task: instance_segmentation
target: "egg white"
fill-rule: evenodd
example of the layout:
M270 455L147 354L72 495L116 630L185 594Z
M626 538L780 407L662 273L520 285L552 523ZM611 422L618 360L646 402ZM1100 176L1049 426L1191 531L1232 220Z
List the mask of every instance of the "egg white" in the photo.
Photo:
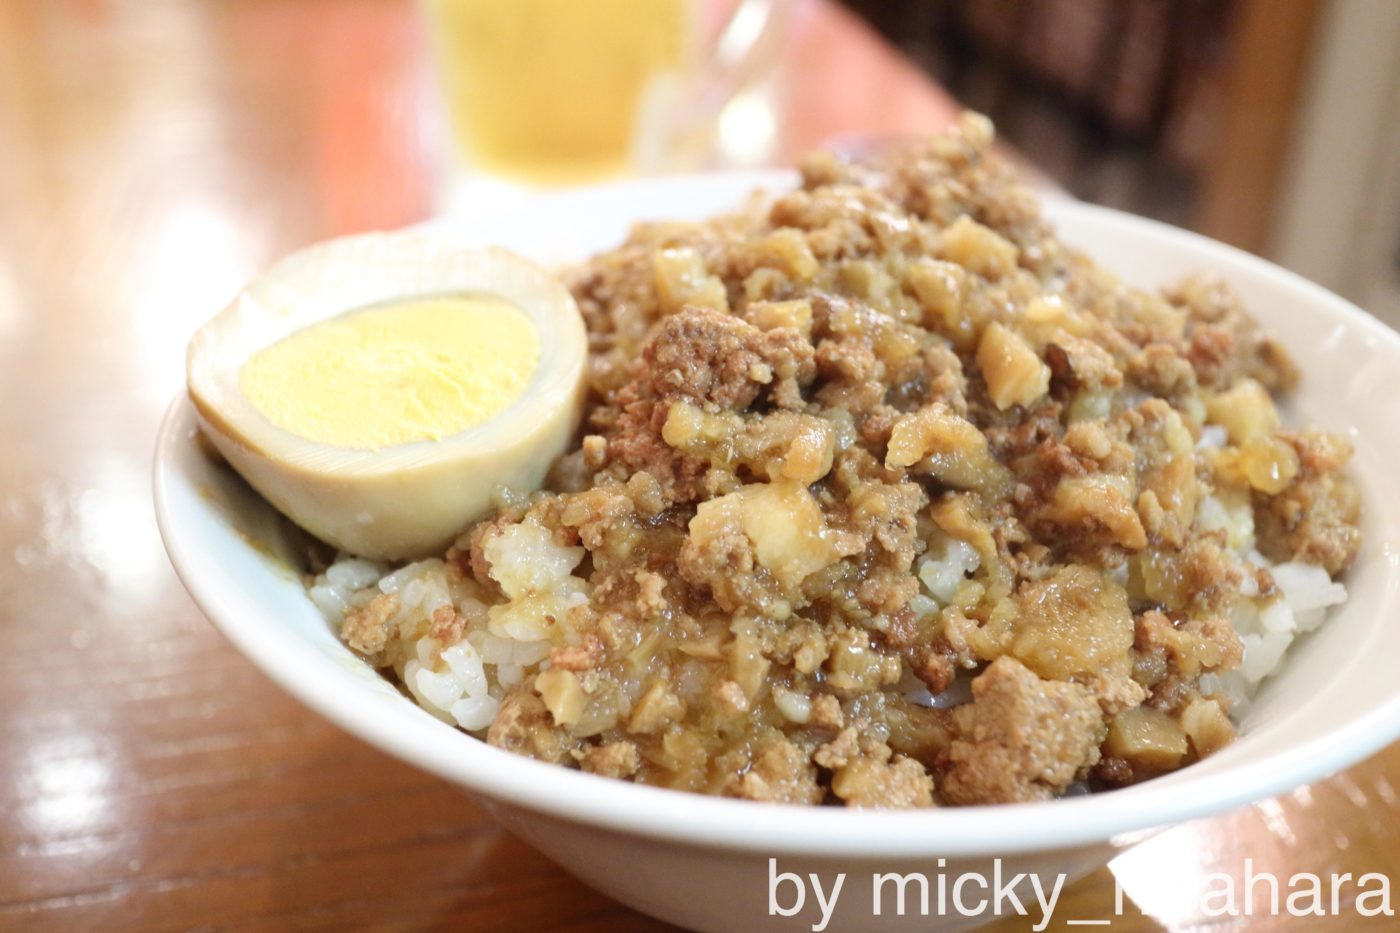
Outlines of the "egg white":
M502 249L473 247L433 232L359 234L326 242L290 255L257 278L192 338L187 355L188 388L203 430L216 448L256 490L303 528L343 551L376 559L404 559L442 550L472 521L488 512L501 489L525 493L538 488L554 459L568 447L578 423L587 353L586 330L569 291L546 269ZM332 317L369 306L417 297L483 293L499 296L522 310L539 331L539 364L523 393L495 417L450 436L373 450L338 447L310 441L271 423L241 392L239 376L244 363L262 349L292 333Z

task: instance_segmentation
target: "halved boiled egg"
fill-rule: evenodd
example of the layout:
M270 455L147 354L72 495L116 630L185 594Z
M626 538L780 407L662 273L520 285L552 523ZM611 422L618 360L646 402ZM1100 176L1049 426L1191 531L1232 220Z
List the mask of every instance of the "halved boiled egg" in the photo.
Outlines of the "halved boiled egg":
M344 237L292 254L252 282L231 304L194 335L187 356L188 389L206 436L235 469L272 504L311 533L345 551L376 559L402 559L441 550L471 522L489 510L501 491L529 492L539 488L552 462L570 443L580 412L587 347L586 331L570 293L549 271L503 250L473 248L438 234L407 232Z

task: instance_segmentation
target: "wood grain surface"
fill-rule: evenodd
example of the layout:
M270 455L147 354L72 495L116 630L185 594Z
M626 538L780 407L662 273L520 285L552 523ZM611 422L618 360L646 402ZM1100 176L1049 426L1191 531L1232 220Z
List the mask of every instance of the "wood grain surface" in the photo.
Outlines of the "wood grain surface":
M400 225L427 217L435 194L441 122L414 6L407 0L0 0L0 729L0 928L11 930L357 929L648 930L661 927L585 888L495 825L462 793L342 734L274 688L204 621L177 583L157 539L148 489L151 449L160 412L182 385L184 342L256 269L295 247L339 233ZM1340 776L1214 820L1171 829L1071 889L1063 917L1107 917L1120 883L1129 909L1113 930L1213 929L1194 905L1201 878L1215 869L1239 875L1247 854L1259 869L1399 873L1400 745ZM784 156L836 133L928 130L947 120L951 105L912 68L836 7L812 2L799 13L777 79ZM1264 921L1250 929L1360 929L1358 921Z

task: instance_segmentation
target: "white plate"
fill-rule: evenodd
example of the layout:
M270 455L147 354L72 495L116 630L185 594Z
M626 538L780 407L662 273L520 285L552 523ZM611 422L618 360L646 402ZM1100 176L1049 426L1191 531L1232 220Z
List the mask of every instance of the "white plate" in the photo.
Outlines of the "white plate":
M582 878L634 907L683 925L706 929L754 928L762 922L781 928L810 929L812 909L791 919L766 917L767 857L784 855L784 867L799 871L929 870L935 858L948 858L947 872L987 866L991 857L1007 857L1006 869L1084 874L1151 828L1206 815L1290 789L1356 762L1400 736L1400 682L1390 670L1400 648L1400 481L1400 437L1392 407L1400 396L1400 337L1347 302L1285 271L1221 244L1143 219L1067 200L1046 207L1063 236L1133 283L1153 287L1201 270L1223 275L1298 360L1305 378L1289 417L1349 433L1358 449L1353 465L1366 497L1362 554L1347 579L1351 599L1321 630L1303 641L1253 705L1237 742L1201 763L1144 784L1090 797L1024 805L885 813L753 804L637 786L540 763L488 747L418 709L341 645L309 602L299 580L266 554L281 547L271 510L225 469L211 465L196 448L190 406L177 398L161 430L153 476L160 529L176 570L202 610L264 672L303 702L365 741L475 793L511 827ZM593 188L541 199L494 224L485 239L548 262L576 259L618 243L633 220L703 217L739 203L756 185L790 186L788 173L742 173L652 180ZM874 930L899 918L870 918L868 890L845 894L834 926Z

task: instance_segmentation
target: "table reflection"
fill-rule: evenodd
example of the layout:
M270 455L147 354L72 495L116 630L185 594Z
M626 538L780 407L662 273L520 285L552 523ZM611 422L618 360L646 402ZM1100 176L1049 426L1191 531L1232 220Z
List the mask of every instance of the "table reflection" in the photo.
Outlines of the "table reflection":
M486 921L489 928L653 929L657 926L581 887L496 826L458 792L349 739L278 691L222 641L183 594L159 547L147 489L157 419L183 382L183 348L190 333L225 303L254 270L296 247L337 234L416 222L433 210L443 135L413 5L409 0L252 1L0 1L0 439L0 636L0 928L243 926L282 929L392 924L405 929ZM1111 913L1116 877L1130 912L1114 929L1201 928L1193 893L1212 871L1240 872L1245 854L1270 871L1399 871L1395 748L1343 775L1222 817L1167 830L1067 892L1081 918ZM808 2L798 12L791 51L768 85L727 109L718 131L737 162L771 149L781 161L837 132L884 133L939 126L953 108L911 67L828 3Z

